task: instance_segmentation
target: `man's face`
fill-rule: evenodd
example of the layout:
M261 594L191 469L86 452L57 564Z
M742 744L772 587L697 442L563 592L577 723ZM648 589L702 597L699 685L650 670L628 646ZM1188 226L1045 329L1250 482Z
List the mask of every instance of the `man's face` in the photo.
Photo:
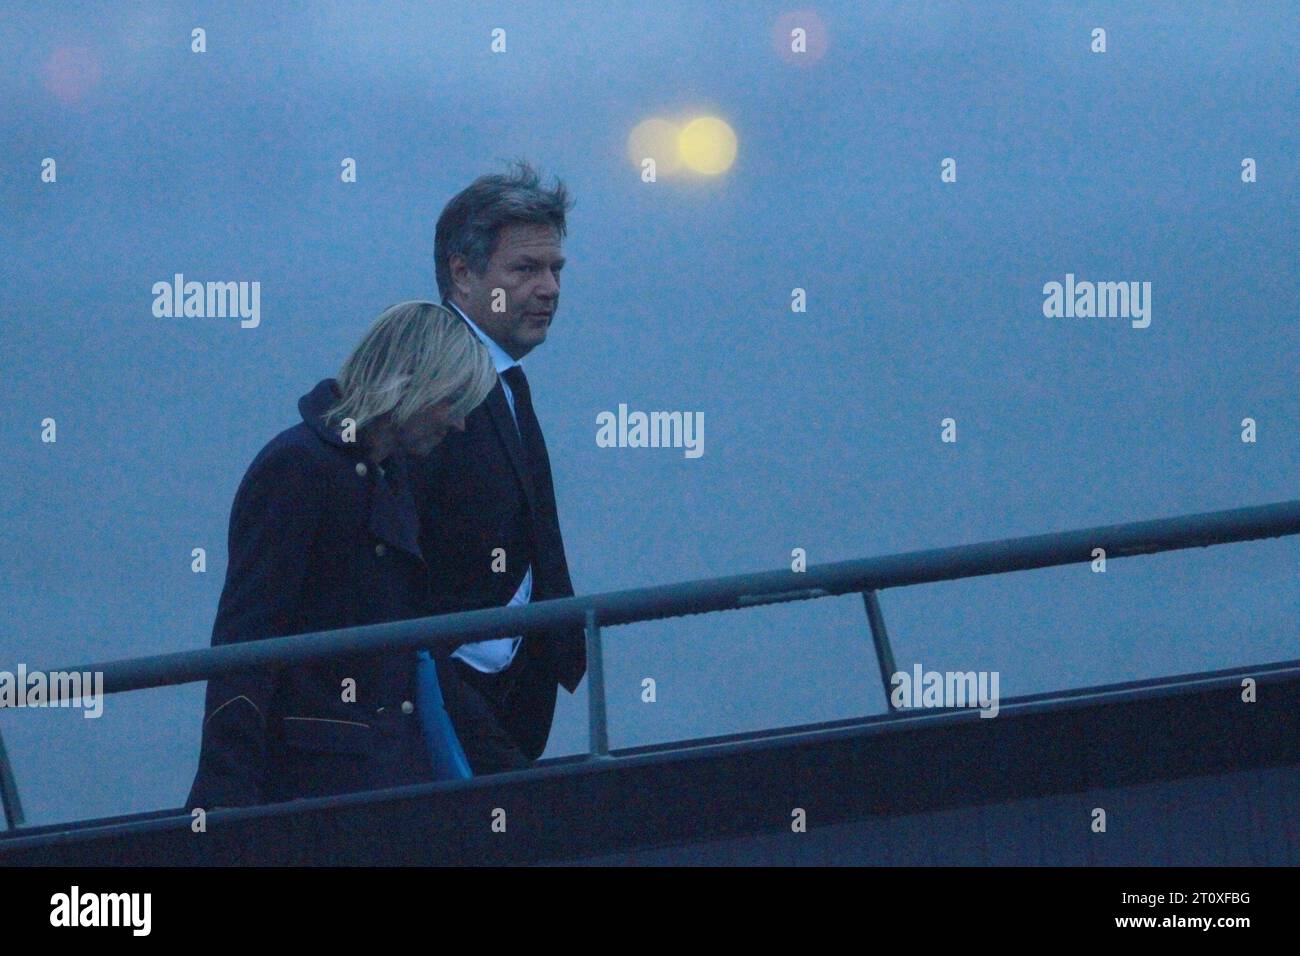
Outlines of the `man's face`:
M560 272L565 262L558 233L549 225L522 223L502 226L497 247L481 277L474 274L463 256L453 254L449 261L453 290L449 296L467 315L511 357L518 360L544 341L558 304ZM494 304L502 310L494 312Z
M465 417L453 417L451 412L455 399L449 398L414 415L396 430L397 443L407 454L419 457L425 457L438 445L452 428L463 431L465 426Z

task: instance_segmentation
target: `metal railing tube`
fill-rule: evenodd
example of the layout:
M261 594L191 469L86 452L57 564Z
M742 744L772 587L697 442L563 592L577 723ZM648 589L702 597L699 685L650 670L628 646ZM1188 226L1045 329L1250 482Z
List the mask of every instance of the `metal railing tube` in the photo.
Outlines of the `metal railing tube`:
M221 675L279 665L302 664L342 656L427 648L436 653L448 653L462 643L500 637L585 629L589 612L597 613L601 627L799 599L806 599L1090 561L1094 548L1104 548L1110 558L1295 534L1300 533L1300 499L1275 504L1001 540L814 566L802 572L783 570L738 575L351 628L261 640L63 669L102 673L105 694L193 682Z

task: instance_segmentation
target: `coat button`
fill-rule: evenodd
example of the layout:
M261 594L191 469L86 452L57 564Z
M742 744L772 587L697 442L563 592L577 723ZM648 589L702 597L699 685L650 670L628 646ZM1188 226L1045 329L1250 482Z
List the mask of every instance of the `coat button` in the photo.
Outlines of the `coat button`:
M410 701L404 701L401 705L401 709L404 714L411 714L414 710L414 704Z
M355 467L358 475L363 477L367 475L368 471L366 464L363 462L358 462Z
M386 549L384 543L380 543L375 545L374 554L381 557L386 553Z

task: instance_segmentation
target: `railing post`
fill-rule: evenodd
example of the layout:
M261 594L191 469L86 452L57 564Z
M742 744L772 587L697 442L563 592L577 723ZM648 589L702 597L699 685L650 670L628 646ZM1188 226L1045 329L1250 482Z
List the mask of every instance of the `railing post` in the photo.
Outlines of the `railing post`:
M6 828L10 830L22 826L24 819L15 782L6 753L2 737L0 737L0 802L3 806Z
M589 608L586 613L586 644L588 687L589 736L589 757L594 759L607 758L609 754L603 660L600 629L595 608Z
M892 713L897 711L892 702L891 695L893 687L891 679L896 670L895 662L887 633L880 603L875 589L862 592L865 607L871 631L887 706Z

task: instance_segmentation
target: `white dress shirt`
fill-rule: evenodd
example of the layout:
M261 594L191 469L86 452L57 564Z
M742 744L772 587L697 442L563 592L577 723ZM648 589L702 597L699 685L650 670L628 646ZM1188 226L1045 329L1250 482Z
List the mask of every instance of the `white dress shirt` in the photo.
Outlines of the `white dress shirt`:
M481 672L498 672L505 669L511 662L518 648L521 637L517 636L482 641L464 644L451 655L460 659ZM511 357L493 340L488 336L454 303L448 302L464 319L487 349L498 374L521 363ZM519 587L507 606L524 605L530 603L532 583L532 569L529 565ZM505 379L501 377L500 382L518 430L512 391Z

